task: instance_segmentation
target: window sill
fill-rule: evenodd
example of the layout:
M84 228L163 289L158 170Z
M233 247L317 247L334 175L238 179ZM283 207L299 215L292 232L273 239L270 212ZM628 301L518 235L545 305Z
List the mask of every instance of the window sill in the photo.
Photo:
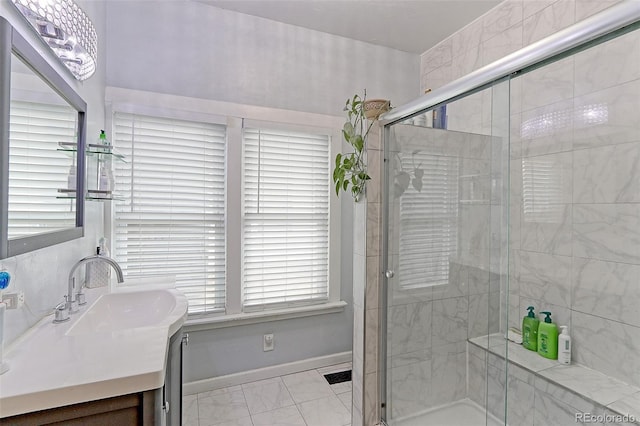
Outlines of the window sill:
M184 325L184 330L190 332L254 324L275 321L343 312L347 304L344 300L317 305L313 305L295 308L288 308L275 310L225 315L215 317L197 318L187 319Z

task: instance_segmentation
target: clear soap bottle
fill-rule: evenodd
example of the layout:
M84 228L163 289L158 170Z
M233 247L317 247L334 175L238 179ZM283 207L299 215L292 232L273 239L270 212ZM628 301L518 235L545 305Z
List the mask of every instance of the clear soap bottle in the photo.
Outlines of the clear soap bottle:
M71 191L75 191L76 189L77 181L76 166L72 164L69 168L69 170L67 178L68 182L67 183L67 189Z

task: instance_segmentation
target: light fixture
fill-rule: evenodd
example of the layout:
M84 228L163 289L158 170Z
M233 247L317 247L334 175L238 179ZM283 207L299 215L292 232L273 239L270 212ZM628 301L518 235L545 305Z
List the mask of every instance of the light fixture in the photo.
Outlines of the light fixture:
M53 51L78 80L85 80L94 74L96 68L97 52L97 36L94 26L84 11L72 0L12 0L16 7Z

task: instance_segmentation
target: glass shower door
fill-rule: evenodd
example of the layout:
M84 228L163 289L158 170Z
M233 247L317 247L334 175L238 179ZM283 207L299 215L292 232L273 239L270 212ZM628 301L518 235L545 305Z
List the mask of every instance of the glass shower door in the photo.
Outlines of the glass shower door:
M383 300L383 398L383 419L389 426L414 425L426 426L504 424L506 366L488 364L486 349L492 334L503 331L507 323L502 294L508 294L508 234L509 82L506 81L405 121L385 127L386 201L386 283Z

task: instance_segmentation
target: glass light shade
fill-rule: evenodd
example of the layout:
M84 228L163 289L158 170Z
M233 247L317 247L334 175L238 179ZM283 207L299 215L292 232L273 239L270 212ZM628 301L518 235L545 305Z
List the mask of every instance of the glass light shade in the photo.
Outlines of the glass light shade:
M72 0L12 0L16 7L71 72L79 80L85 80L94 74L96 68L97 52L97 36L94 26L84 11Z

